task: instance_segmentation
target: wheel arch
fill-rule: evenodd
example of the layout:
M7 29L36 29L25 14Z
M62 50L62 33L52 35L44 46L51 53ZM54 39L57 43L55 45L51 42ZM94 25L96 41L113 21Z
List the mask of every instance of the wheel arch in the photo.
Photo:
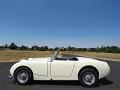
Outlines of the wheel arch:
M99 72L96 67L89 65L87 66L85 66L80 69L78 73L78 78L79 80L79 76L81 72L85 69L90 68L94 70L95 70L98 75L99 78Z
M19 69L22 68L26 68L30 70L32 77L33 80L33 71L27 66L20 66L16 68L13 74L13 76L15 76L15 72Z

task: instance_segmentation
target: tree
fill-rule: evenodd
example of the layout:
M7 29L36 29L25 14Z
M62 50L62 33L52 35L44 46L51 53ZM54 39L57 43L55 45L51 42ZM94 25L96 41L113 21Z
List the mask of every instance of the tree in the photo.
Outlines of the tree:
M59 47L55 47L54 49L55 51L59 49Z
M107 50L108 53L119 53L120 52L120 48L116 46L113 46L109 47L109 45L106 50Z
M40 46L38 50L41 51L46 51L50 49L46 46L41 46L41 48Z
M30 49L26 46L22 45L20 48L20 50L27 50Z
M74 47L69 46L67 49L69 51L73 51L78 50Z
M0 46L0 51L2 48L2 46Z
M89 48L89 51L92 52L96 51L96 48Z
M4 48L9 48L8 44L6 44L5 43Z
M9 47L9 49L14 50L16 50L18 48L16 44L12 43L11 43Z
M40 48L37 46L32 46L31 49L34 50L38 50Z

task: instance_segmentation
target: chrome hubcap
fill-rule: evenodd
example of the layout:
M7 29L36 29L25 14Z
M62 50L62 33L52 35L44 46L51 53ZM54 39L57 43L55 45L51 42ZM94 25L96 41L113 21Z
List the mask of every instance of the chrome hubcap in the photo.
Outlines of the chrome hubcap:
M88 85L92 85L95 81L95 75L92 73L86 73L85 75L84 73L83 79L84 83Z
M25 83L28 79L28 73L25 71L20 71L17 76L18 81L21 83Z

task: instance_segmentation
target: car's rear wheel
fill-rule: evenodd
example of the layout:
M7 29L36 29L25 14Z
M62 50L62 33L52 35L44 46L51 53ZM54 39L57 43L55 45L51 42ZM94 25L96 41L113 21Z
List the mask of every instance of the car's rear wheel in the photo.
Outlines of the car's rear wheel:
M94 69L88 68L83 70L82 70L79 76L79 79L82 85L86 87L93 87L97 85L98 78L98 74L97 73Z
M30 70L31 69L29 69L25 67L20 67L22 68L18 68L15 72L14 77L16 82L21 85L25 85L29 84L32 79L32 74Z

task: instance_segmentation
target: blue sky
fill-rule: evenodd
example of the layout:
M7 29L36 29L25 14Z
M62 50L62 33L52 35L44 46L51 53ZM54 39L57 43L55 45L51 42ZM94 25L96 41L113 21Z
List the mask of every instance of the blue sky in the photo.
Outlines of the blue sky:
M87 47L95 47L103 45L115 45L120 46L120 1L118 0L0 0L0 44L2 44L14 42L18 44L18 45L22 45L22 44L30 46L35 45L47 45L50 47L60 46L59 47L66 46Z

